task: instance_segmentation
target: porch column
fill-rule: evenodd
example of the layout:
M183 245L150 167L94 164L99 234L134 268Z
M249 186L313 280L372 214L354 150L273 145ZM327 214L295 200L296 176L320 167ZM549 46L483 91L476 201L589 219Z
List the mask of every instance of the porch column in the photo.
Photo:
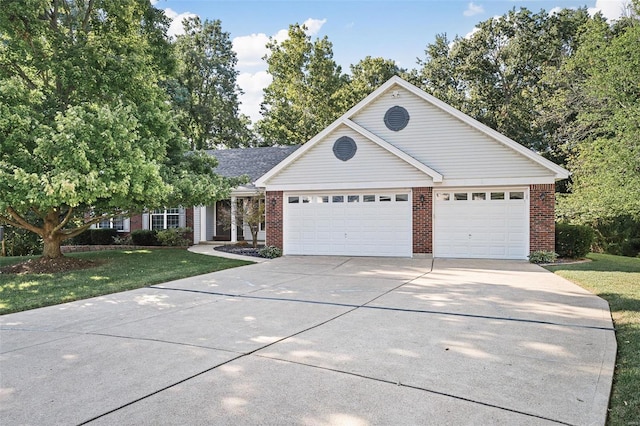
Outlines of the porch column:
M207 241L207 230L208 226L207 221L207 207L205 206L201 206L200 209L200 242Z
M236 221L237 209L237 197L232 195L231 198L231 242L234 242L233 243L237 242L237 225Z

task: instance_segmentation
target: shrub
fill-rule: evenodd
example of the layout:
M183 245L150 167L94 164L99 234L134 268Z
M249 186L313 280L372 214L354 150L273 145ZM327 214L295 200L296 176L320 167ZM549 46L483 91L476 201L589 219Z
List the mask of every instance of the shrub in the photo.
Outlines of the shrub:
M92 230L88 229L87 230L76 236L70 239L65 242L64 243L72 245L90 245L92 244L91 239L91 231Z
M594 237L594 232L590 227L582 225L572 225L564 223L557 223L555 229L556 247L556 251L559 257L576 258L584 257L590 250Z
M133 243L132 239L130 235L122 236L119 235L114 238L114 242L113 243L117 245L132 245Z
M535 264L546 263L551 263L555 262L558 256L556 252L550 251L536 251L531 253L528 257L530 262Z
M636 257L640 254L640 238L632 238L622 243L621 252L623 256Z
M273 246L266 246L259 250L258 254L262 257L271 259L275 258L283 256L282 255L282 250L277 247Z
M118 233L116 229L106 228L101 229L90 229L91 245L108 245L113 244L114 240Z
M136 230L130 233L132 241L134 245L147 246L158 246L159 244L157 237L157 232L154 230Z
M163 246L179 246L183 247L189 245L190 241L185 235L192 230L189 228L169 228L171 229L162 230L157 232L156 237L159 244Z
M43 246L42 240L40 236L32 232L20 228L16 228L8 225L4 225L4 230L5 250L7 256L17 256L38 255L42 254Z

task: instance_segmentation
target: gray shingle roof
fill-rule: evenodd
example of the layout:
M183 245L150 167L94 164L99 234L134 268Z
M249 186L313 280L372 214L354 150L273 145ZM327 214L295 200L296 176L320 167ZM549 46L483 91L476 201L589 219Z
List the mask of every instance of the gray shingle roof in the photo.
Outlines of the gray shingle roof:
M206 153L217 158L218 162L215 172L222 176L229 177L236 177L244 175L248 175L251 183L253 182L270 170L292 153L299 148L299 144L294 146L279 146L214 150L207 150Z

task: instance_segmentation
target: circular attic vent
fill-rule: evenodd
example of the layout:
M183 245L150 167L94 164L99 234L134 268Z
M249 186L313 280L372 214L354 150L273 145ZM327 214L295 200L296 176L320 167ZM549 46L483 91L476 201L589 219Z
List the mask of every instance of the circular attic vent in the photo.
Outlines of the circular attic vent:
M405 128L409 121L409 115L406 109L400 106L394 106L388 110L385 114L384 119L385 125L391 130L395 131L399 131Z
M333 151L335 156L342 161L346 161L350 159L355 155L357 148L355 141L351 137L343 136L336 140L333 146Z

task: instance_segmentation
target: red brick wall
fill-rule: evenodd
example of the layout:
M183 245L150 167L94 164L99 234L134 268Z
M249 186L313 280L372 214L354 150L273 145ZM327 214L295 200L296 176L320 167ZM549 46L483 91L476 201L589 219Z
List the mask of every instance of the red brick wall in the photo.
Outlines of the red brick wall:
M431 187L413 187L412 221L413 227L413 253L433 253L432 241L433 237L432 208L432 194L433 192ZM424 200L420 200L422 195Z
M543 250L548 251L555 251L555 184L539 184L537 185L530 185L530 252Z
M130 217L130 231L139 230L139 229L143 229L142 224L142 216L143 215L140 214Z
M283 249L283 191L268 191L266 194L265 214L266 218L266 245L273 246Z

